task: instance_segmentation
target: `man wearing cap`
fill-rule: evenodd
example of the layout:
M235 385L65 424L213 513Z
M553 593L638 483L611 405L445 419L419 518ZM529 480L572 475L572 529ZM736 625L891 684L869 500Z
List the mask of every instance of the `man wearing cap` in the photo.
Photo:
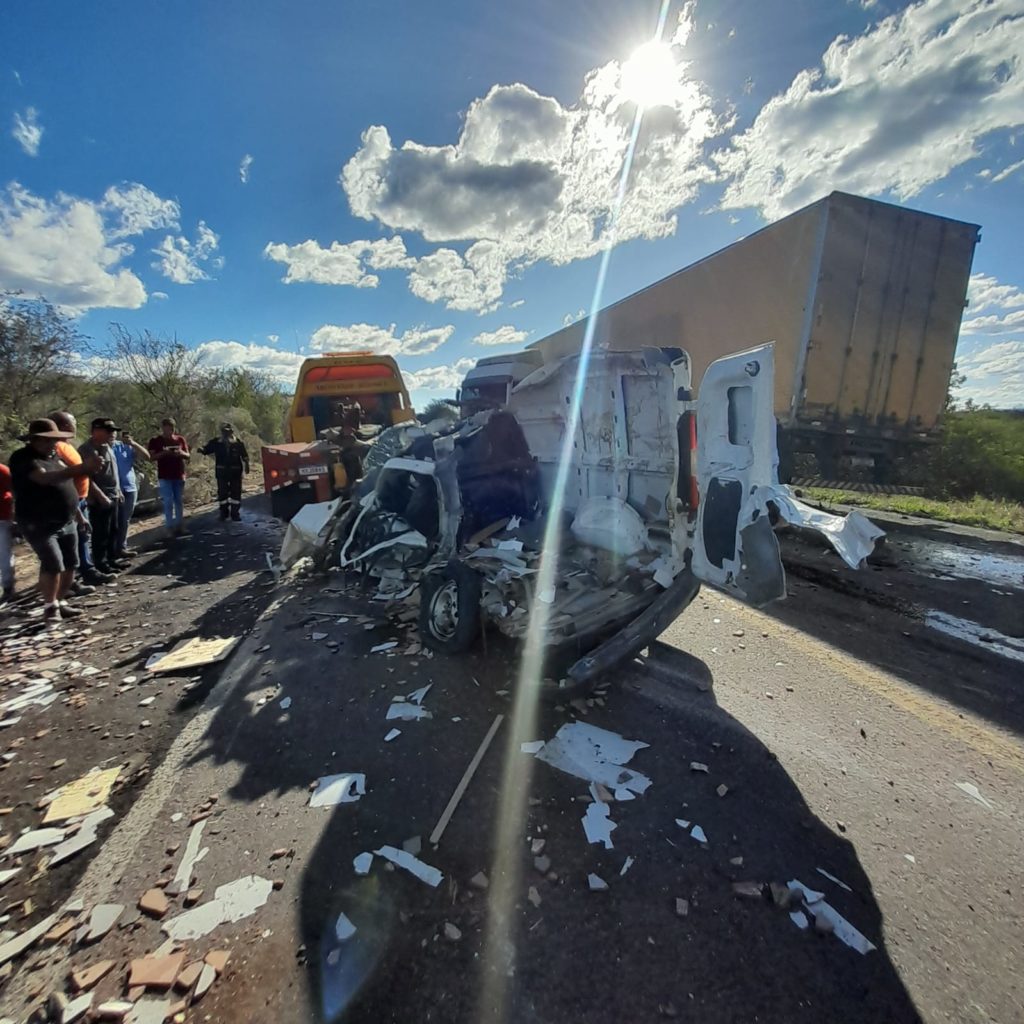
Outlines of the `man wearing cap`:
M222 423L220 437L212 439L198 451L202 454L215 457L215 469L217 481L221 520L231 519L239 522L241 518L240 511L242 484L242 476L250 470L249 457L244 443L235 436L232 424Z
M78 558L76 522L84 523L74 479L101 469L100 461L91 455L76 466L68 466L56 455L56 443L72 436L69 432L59 430L51 419L39 419L31 423L27 434L22 436L26 446L15 451L9 461L17 522L40 562L39 588L44 602L43 621L52 622L82 614L67 603L66 596L73 580Z
M91 527L89 523L89 497L98 502L108 501L88 475L81 475L73 478L79 497L79 505L83 518L83 524L78 533L79 567L70 592L78 597L94 592L95 586L115 579L113 575L100 572L94 564L91 548ZM58 441L56 445L56 454L69 466L80 466L82 458L73 442L77 431L77 419L70 412L59 410L51 413L49 417L56 425L59 431L69 434L69 439Z
M167 537L180 536L186 533L183 521L183 494L186 476L186 466L191 456L185 436L176 433L176 422L170 417L162 419L161 434L150 439L147 446L149 456L157 465L158 485L163 505Z
M90 439L80 445L78 450L83 459L93 456L100 460L100 468L91 474L93 484L102 492L102 497L89 493L89 518L92 525L92 553L96 568L102 573L115 573L128 567L129 562L117 559L116 550L118 515L119 507L124 498L121 489L117 463L113 451L112 444L117 428L113 420L105 417L98 417L91 422Z

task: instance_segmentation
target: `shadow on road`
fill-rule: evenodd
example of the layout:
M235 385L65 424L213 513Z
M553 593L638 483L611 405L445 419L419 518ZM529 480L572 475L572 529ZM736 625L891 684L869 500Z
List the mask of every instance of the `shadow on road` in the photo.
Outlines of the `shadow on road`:
M787 573L788 598L763 609L776 620L810 634L963 709L1024 736L1024 690L1019 686L1020 664L928 627L925 616L929 609L967 620L1008 635L1021 635L1024 622L1020 612L1023 591L1010 589L1004 584L965 576L941 578L933 566L920 565L904 548L904 532L891 536L881 563L858 571L851 570L832 552L788 535L782 541Z
M241 772L229 795L250 805L290 791L305 791L322 774L365 772L368 792L356 803L302 810L294 829L317 829L316 848L303 864L298 916L308 981L307 1004L288 1018L369 1022L520 1020L614 1022L668 1018L721 1022L915 1022L919 1017L886 951L882 915L853 846L812 814L795 784L759 739L688 682L634 669L622 672L602 705L586 706L584 720L651 744L630 763L654 781L643 797L611 805L614 850L587 844L581 825L587 785L533 759L521 845L506 938L516 960L504 1013L479 1003L484 977L498 965L484 963L484 933L496 886L483 891L469 883L479 872L492 873L503 760L508 754L508 718L435 850L426 840L496 712L509 713L515 660L511 647L451 659L371 655L370 646L398 634L386 624L368 632L350 618L366 606L326 593L316 580L283 605L260 639L272 646L262 669L237 685L220 706L194 762L235 763ZM863 957L832 936L800 929L766 897L738 898L731 883L795 880L825 892L828 900L879 948ZM352 858L385 844L398 846L422 836L421 858L446 876L435 890L404 871L389 872L378 857L368 877L356 877ZM428 684L429 721L385 722L391 697ZM551 738L572 709L541 708L535 738ZM345 943L335 937L336 920L343 911L358 929ZM709 840L702 846L675 819L700 824ZM550 865L535 866L530 840L541 840ZM309 614L320 609L350 617L344 626ZM590 871L608 882L606 893L587 890ZM815 870L820 866L850 887L847 892ZM392 724L402 729L397 740L383 742ZM677 898L689 901L686 917L677 915ZM708 774L691 770L691 761L708 765Z

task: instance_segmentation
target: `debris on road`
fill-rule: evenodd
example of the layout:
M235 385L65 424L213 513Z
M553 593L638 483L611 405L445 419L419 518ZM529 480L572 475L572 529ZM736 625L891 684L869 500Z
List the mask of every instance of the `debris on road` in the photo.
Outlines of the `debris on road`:
M406 870L427 884L436 888L444 877L440 871L406 852L389 845L385 845L373 851L377 855Z
M344 773L322 777L317 782L316 788L311 795L308 806L313 807L330 807L345 803L357 802L365 793L366 777L361 773Z
M591 891L607 891L609 888L608 884L599 876L594 873L588 873L588 886Z
M104 937L110 930L120 917L125 908L123 904L98 904L91 911L83 938L84 944L90 944Z
M373 859L373 853L365 852L356 856L353 861L353 866L357 875L364 876L368 874L371 868Z
M586 813L581 820L588 843L593 844L602 843L606 849L612 849L611 832L618 826L610 818L610 810L607 804L600 800L596 788L592 783L591 790L594 799L587 807Z
M632 866L636 859L632 856L627 856L619 873L620 877L626 874Z
M976 802L990 810L994 809L993 804L982 795L978 788L974 783L967 781L956 782L955 787Z
M624 739L619 734L580 722L562 725L553 739L549 741L534 755L540 760L570 775L591 782L603 784L614 792L616 800L632 799L634 795L642 795L651 784L650 778L624 767L638 750L648 747L648 743Z
M345 913L339 913L335 923L334 931L336 940L343 943L356 934L357 929Z
M847 892L852 892L853 890L845 883L821 867L817 867L816 871L824 877L831 881Z
M430 843L436 846L439 842L444 831L464 793L472 779L504 718L503 714L497 714L456 788L430 836Z
M225 660L231 653L241 638L234 636L223 638L218 637L210 638L194 637L181 642L169 652L162 654L155 662L147 663L146 667L150 673L182 672L186 670L205 666Z
M414 721L433 718L432 713L421 706L402 699L397 699L389 705L385 720Z
M805 909L814 919L819 930L827 925L827 930L831 931L843 942L863 955L877 948L824 899L824 894L810 889L794 878L788 884L790 888L798 890L802 895Z
M60 788L49 802L46 813L41 821L45 825L87 815L105 805L123 766L119 766L105 770L95 770Z
M700 825L694 825L690 831L691 837L700 843L706 845L708 841L704 831Z
M269 880L256 875L249 875L217 887L214 899L163 922L161 929L170 939L181 941L203 937L223 923L233 923L252 915L258 909L264 905L273 889L273 883Z
M399 736L401 735L401 729L393 728L385 735L384 740L386 742L391 742Z

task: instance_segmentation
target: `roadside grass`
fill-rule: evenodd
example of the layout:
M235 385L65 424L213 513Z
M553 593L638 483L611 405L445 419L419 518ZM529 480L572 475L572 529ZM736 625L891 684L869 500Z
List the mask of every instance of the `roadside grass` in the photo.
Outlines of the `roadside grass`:
M800 488L804 495L826 506L842 504L897 513L1007 532L1024 534L1024 504L1003 499L994 499L977 496L967 499L953 499L943 500L907 495L879 495L824 488Z

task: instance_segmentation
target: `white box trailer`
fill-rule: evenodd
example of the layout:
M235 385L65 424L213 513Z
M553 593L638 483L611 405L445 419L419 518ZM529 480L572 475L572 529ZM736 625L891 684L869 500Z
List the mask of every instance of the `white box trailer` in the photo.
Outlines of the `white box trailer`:
M592 342L599 348L630 350L653 346L682 348L690 355L695 386L714 360L734 350L775 342L775 413L780 426L781 477L787 480L795 453L815 455L820 475L835 480L843 460L855 457L873 462L876 479L886 479L895 461L934 437L945 402L979 226L836 192L598 312ZM548 363L580 351L588 325L585 318L530 345Z

